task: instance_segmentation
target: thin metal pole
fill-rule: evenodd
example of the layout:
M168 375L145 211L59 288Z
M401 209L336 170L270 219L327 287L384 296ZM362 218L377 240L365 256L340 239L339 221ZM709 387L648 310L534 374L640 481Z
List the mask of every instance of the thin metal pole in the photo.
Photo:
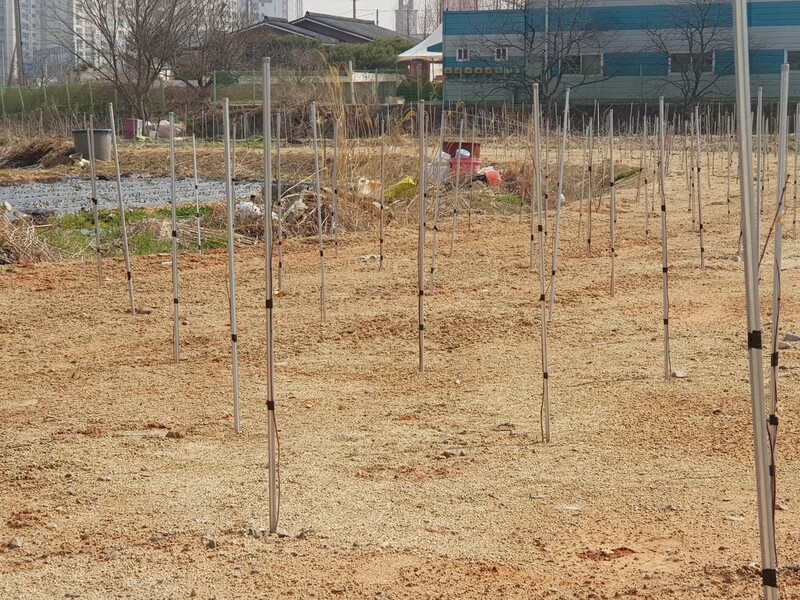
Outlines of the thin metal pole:
M541 141L540 128L541 122L539 100L538 85L533 85L533 115L534 137L535 173L534 189L536 194L537 214L537 230L539 250L539 273L541 341L542 371L542 402L540 416L540 421L542 425L542 436L543 442L550 442L551 437L550 432L549 374L548 367L547 323L546 277L545 273L546 265L545 253L544 218L542 196Z
M731 175L733 155L732 154L732 143L733 137L732 133L731 116L728 114L727 121L727 134L728 139L727 158L727 212L728 222L730 222L731 210Z
M535 264L535 242L536 238L535 225L537 212L540 208L539 204L541 200L540 194L538 196L532 186L531 194L530 237L530 268L533 269ZM535 153L535 146L531 147L532 169L531 173L534 177L536 165L540 160L540 156ZM532 105L531 121L532 127L536 127L538 123L534 120L539 117L533 112L534 106ZM533 140L529 137L527 141L529 145L533 145ZM541 181L535 184L537 185L541 188Z
M659 171L661 202L662 255L663 322L664 338L664 378L669 381L671 377L669 334L669 303L668 280L668 258L666 201L665 186L666 173L665 158L665 145L666 125L664 119L664 99L660 96L659 101L658 137L659 145L659 158L658 163Z
M691 122L686 122L686 130L687 144L689 148L688 158L689 166L687 169L690 179L690 201L691 223L691 230L695 232L696 224L696 170L697 160L695 156L696 153L693 140L694 115L692 115Z
M701 123L699 109L696 105L694 122L695 126L696 146L696 155L697 191L696 195L698 214L698 222L700 238L700 262L701 270L704 270L705 264L704 227L702 207L701 182L702 184L701 170L702 156L700 127Z
M458 148L456 151L456 177L454 199L452 214L452 221L450 245L450 251L449 256L453 258L454 252L454 248L456 233L460 184L460 175L461 155L459 154L463 141L464 119L462 118L460 122L459 133L459 143Z
M593 212L593 174L592 170L593 156L593 138L594 134L593 123L593 118L589 118L588 161L587 169L588 173L588 203L587 226L587 255L591 257L592 218Z
M318 139L317 116L316 102L312 102L311 109L311 124L313 139L315 166L315 175L317 214L318 236L321 273L320 303L321 319L323 324L327 322L325 271L324 248L323 235L321 190Z
M200 209L198 185L198 167L197 156L196 137L193 133L192 138L193 160L194 195L195 201L195 214L197 234L198 253L202 253L202 241L201 228Z
M277 427L275 411L275 370L273 326L274 320L273 273L272 262L273 258L272 189L272 160L271 145L272 141L271 120L271 66L269 57L265 57L262 64L263 76L263 97L262 116L264 148L264 202L265 206L264 217L266 305L266 339L267 385L268 437L268 475L269 497L269 533L276 533L278 520L277 449Z
M800 146L800 102L797 102L794 121L794 161L793 192L793 212L792 225L793 231L792 235L795 240L797 237L797 209L798 203L797 199L798 179L798 149Z
M384 235L385 203L385 120L381 119L381 147L380 170L380 183L381 181L380 194L379 223L379 269L383 271L384 265Z
M785 193L788 182L787 174L788 104L789 65L783 63L781 71L781 80L778 121L777 172L775 224L774 237L773 294L771 336L770 385L769 424L768 428L773 467L770 471L772 483L773 497L776 489L774 466L774 452L776 441L778 421L777 416L779 354L778 342L781 301L781 273L783 230L783 215L785 208Z
M177 220L177 208L175 162L175 141L174 112L169 112L170 136L170 183L172 240L172 257L173 303L174 307L173 316L173 329L174 359L177 364L180 360L180 323L179 306L178 283L178 243Z
M338 227L338 197L339 193L338 176L338 158L339 130L338 121L333 123L333 157L332 180L332 188L333 192L332 203L332 228L334 236L334 256L338 257L339 236Z
M233 224L234 216L234 204L232 178L231 151L231 137L229 111L229 98L223 98L223 128L225 159L225 170L226 174L225 187L227 214L228 252L230 321L232 349L233 389L234 417L234 430L236 434L240 432L239 376L238 367L238 343L236 301L236 283Z
M438 147L434 155L435 159L432 167L436 170L435 175L434 204L432 244L431 251L431 265L430 270L429 293L433 295L435 284L435 274L438 234L438 224L440 208L440 189L441 179L439 171L439 158L443 148L445 125L446 111L442 109L441 116L439 142Z
M756 186L756 205L750 209L755 211L754 243L756 249L760 248L761 213L763 206L762 186L763 172L763 154L762 150L763 140L763 88L759 87L758 92L756 122L757 151Z
M278 238L277 244L278 250L278 292L282 291L283 287L283 205L282 201L281 160L281 112L276 113L276 178L277 196L275 200L277 204L278 230L277 234Z
M774 525L774 505L769 474L770 465L764 397L764 382L758 266L759 254L758 239L755 235L755 216L751 201L753 193L752 136L748 29L747 24L747 0L734 0L735 70L737 89L737 104L740 158L740 188L741 194L745 284L747 319L747 334L754 441L754 449L760 542L762 586L765 600L777 600L779 596L777 578L777 556Z
M126 271L126 275L131 309L131 314L136 315L133 281L129 250L125 212L125 208L122 195L121 177L121 173L119 161L118 146L114 116L113 103L109 103L109 114L115 165L116 183L122 233L124 259Z
M570 88L566 88L564 108L563 131L561 139L561 152L559 164L559 178L558 191L556 199L556 214L554 238L554 248L553 252L550 288L550 295L549 318L553 319L554 309L557 269L558 263L558 253L560 233L560 226L562 202L564 173L564 168L566 149L567 128L568 122Z
M642 129L642 161L641 172L643 177L644 185L643 199L644 203L645 231L645 235L646 239L649 238L650 232L649 218L650 216L650 208L648 205L648 179L647 175L648 165L647 157L649 145L648 144L647 132L648 128L647 119L645 116Z
M610 294L613 298L615 294L616 272L616 250L615 246L616 234L616 210L615 175L613 149L614 120L613 113L613 109L610 109L608 115L609 155L610 181L610 245L611 271Z
M425 327L424 314L424 248L426 235L425 230L427 195L425 175L425 100L420 100L418 107L419 145L419 160L420 172L419 179L418 256L418 307L419 353L419 371L424 372L424 331Z
M103 282L102 260L100 242L100 233L98 207L98 201L96 185L96 162L94 139L94 115L90 115L89 120L89 128L87 132L87 139L89 152L91 188L91 195L92 209L95 233L95 244L98 272L98 285L102 288Z
M578 233L578 240L582 239L583 210L586 181L586 166L587 164L586 147L584 147L584 157L581 178L581 190L579 198L579 210ZM588 142L588 132L584 128L585 134L585 142ZM530 243L533 245L533 238Z

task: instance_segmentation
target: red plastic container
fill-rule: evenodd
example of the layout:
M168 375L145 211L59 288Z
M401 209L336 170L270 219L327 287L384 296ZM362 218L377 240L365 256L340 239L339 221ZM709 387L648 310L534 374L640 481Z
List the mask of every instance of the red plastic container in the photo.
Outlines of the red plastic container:
M470 177L478 174L478 172L481 168L481 161L479 158L465 157L453 158L450 161L451 168L454 173L459 172L460 176L465 177Z
M127 118L123 119L122 128L122 139L133 139L137 136L141 136L143 123L141 119Z
M476 159L480 159L480 153L481 143L479 142L470 143L465 141L461 141L460 148L470 153L470 157ZM459 144L458 141L444 141L442 150L455 158L456 153L459 148Z

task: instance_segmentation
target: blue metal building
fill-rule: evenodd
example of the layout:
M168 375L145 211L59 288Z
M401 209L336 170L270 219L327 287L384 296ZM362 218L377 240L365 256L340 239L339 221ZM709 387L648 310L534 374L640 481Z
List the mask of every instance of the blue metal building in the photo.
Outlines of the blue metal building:
M562 95L566 87L572 88L570 99L579 102L652 102L662 95L669 100L689 100L693 88L702 101L734 101L734 59L731 3L712 0L550 0L544 0L525 10L445 12L443 38L444 99L452 101L483 102L496 104L530 102L531 84L537 81L551 99ZM777 99L781 64L788 62L793 70L800 70L800 0L749 0L748 11L751 45L750 65L753 91L762 86L765 99ZM790 77L790 96L800 98L800 77Z

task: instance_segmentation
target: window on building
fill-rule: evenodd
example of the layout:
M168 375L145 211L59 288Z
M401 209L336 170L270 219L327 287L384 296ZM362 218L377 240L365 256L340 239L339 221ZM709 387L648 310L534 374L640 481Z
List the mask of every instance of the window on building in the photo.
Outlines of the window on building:
M702 73L709 73L713 72L714 60L713 52L707 52L702 54L680 53L671 54L669 58L669 73L694 72L698 70ZM696 61L701 64L695 65Z
M504 46L500 46L495 48L495 61L508 61L508 48Z
M458 48L457 51L456 56L456 60L459 61L468 61L469 59L469 52L468 48Z
M592 75L602 75L602 54L586 54L581 56L581 70L583 74Z
M573 75L598 75L602 74L602 54L583 54L581 55L569 55L561 58L560 66L562 74Z
M785 64L787 62L790 66L790 70L800 70L800 50L786 50Z

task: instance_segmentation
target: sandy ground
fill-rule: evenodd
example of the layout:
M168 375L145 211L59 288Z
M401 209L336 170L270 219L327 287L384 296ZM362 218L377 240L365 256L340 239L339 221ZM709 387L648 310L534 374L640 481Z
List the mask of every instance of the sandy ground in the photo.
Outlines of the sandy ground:
M705 198L707 266L700 271L698 234L692 231L682 173L668 181L672 368L688 371L688 379L663 378L660 236L645 237L635 183L619 186L617 293L611 298L607 195L595 217L591 258L578 237L577 203L564 209L555 319L549 324L552 443L540 443L541 372L537 273L529 269L529 222L512 217L473 217L471 232L461 218L455 257L448 258L449 223L443 224L436 291L426 301L426 372L417 370L416 230L396 225L388 230L386 270L378 271L374 232L343 235L337 258L327 249L328 324L319 323L319 255L313 239L286 243L284 291L276 301L277 415L280 432L281 529L285 538L261 534L268 522L263 247L237 252L242 434L233 432L226 254L181 255L181 363L173 364L171 278L168 256L135 258L133 268L138 304L153 309L149 315L129 316L122 260L106 260L104 285L99 289L93 262L12 266L0 270L0 421L2 425L0 487L0 598L602 598L751 599L760 596L759 553L747 360L742 263L729 260L736 247L738 209L728 222L720 163ZM777 535L783 598L800 598L800 349L781 352ZM785 331L800 331L800 243L786 240L781 321ZM768 318L772 276L766 255L762 314Z

